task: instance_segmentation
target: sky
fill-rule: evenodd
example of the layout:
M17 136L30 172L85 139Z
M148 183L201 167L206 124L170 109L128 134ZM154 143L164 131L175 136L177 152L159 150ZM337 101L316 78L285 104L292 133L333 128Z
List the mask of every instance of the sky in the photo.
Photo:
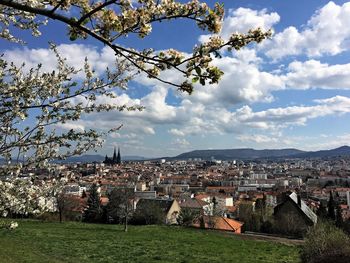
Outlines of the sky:
M300 0L224 0L225 17L220 35L226 39L233 32L246 32L251 28L273 29L274 36L258 45L253 44L239 51L225 52L221 59L215 59L214 63L224 71L224 76L218 85L196 86L193 95L183 94L174 88L150 79L141 74L131 81L126 92L119 92L113 103L138 104L145 106L145 110L141 112L115 112L91 114L76 122L62 125L58 129L86 129L98 127L105 130L123 124L123 129L107 137L104 147L97 152L101 154L112 154L114 146L120 146L122 155L136 155L148 157L173 156L190 150L201 149L252 148L258 149L279 148L297 148L303 150L329 149L349 144L350 131L350 2L346 1ZM48 49L48 41L56 42L59 51L73 66L80 67L86 56L98 73L102 74L106 66L113 64L113 52L96 41L90 39L71 42L66 35L66 30L61 23L51 22L41 29L42 37L34 38L27 32L21 32L21 36L28 43L24 46L0 40L0 53L4 53L5 58L18 64L25 62L29 66L43 63L45 69L52 70L55 66L55 59ZM128 38L121 40L121 44L139 49L151 47L157 50L172 48L185 52L190 52L194 46L208 38L208 33L197 29L195 24L188 21L179 21L170 23L155 24L151 35L142 40L138 38ZM164 78L175 81L182 77L173 71L161 73ZM212 7L216 1L205 1ZM99 101L106 101L102 96Z

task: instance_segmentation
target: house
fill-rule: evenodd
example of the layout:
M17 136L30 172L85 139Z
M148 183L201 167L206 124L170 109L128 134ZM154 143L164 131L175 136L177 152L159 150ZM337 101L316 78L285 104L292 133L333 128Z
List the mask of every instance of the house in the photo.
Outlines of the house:
M277 231L283 234L298 236L304 236L304 235L309 227L315 225L317 222L317 216L305 203L297 193L293 192L289 195L285 196L284 201L279 204L274 208L274 212L275 226Z
M136 214L147 216L147 217L152 216L152 213L157 214L160 216L165 224L177 224L177 218L179 214L181 209L178 202L174 199L140 199L137 204L136 207Z
M202 200L195 198L188 198L186 199L181 201L180 204L181 209L189 209L194 211L198 211L200 214L207 215L211 215L213 211L213 206L212 204Z
M213 229L217 230L228 231L240 234L242 230L242 227L244 223L236 220L227 218L222 216L204 216L192 225L195 227L209 229Z

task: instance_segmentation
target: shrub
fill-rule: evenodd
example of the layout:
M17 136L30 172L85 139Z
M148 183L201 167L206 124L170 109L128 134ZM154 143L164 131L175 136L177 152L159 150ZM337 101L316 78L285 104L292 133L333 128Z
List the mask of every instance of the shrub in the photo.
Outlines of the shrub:
M312 227L307 234L305 239L305 243L301 251L301 258L303 263L345 263L344 259L350 258L350 239L342 230L338 228L333 224L329 222L319 222L316 226Z
M193 210L189 208L182 208L177 219L178 224L184 226L192 226L195 222L199 220L200 215L200 211Z

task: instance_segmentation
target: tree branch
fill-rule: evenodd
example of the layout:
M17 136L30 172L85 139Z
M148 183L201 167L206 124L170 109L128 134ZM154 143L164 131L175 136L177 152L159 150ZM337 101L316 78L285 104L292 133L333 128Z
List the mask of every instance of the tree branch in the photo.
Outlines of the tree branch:
M79 24L80 24L86 19L90 17L97 12L110 5L117 2L117 0L109 0L111 1L106 1L106 2L100 5L94 9L82 16L77 22Z

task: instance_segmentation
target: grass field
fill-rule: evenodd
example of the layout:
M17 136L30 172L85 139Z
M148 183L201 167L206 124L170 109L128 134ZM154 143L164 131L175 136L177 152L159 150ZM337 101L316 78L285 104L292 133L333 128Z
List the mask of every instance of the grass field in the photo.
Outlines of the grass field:
M194 262L229 262L250 263L267 262L265 263L299 262L298 247L282 245L278 243L250 240L244 240L238 237L215 232L195 229L186 229L178 227L156 226L131 226L128 233L123 232L121 226L115 225L105 225L74 223L50 223L35 221L20 221L18 229L13 231L5 230L0 230L0 263L43 262L141 262Z

